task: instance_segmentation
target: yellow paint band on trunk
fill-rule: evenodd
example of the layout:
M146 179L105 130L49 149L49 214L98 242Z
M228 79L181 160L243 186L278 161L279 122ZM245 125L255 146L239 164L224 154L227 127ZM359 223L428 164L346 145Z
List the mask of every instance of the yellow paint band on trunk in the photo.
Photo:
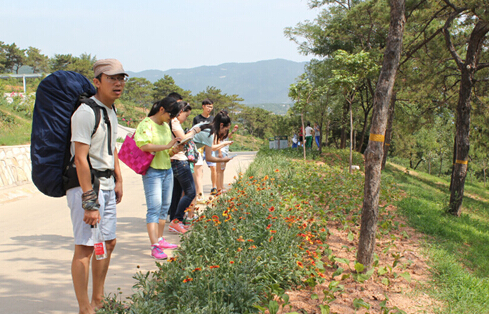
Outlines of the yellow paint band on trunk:
M458 164L462 164L467 165L468 163L468 161L460 160L456 160L457 165Z
M377 134L370 134L369 140L371 141L380 142L384 142L385 137L383 136L385 135Z

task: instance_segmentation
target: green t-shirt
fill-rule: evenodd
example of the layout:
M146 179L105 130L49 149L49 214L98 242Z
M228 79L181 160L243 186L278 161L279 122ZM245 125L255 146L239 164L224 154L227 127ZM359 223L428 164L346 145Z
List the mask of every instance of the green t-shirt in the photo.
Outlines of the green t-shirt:
M162 145L166 145L172 140L171 131L169 125L166 123L159 125L148 117L141 121L138 126L134 138L137 146L141 147L147 144ZM155 169L167 169L171 168L171 163L169 154L169 150L165 150L156 152L155 156L150 166Z

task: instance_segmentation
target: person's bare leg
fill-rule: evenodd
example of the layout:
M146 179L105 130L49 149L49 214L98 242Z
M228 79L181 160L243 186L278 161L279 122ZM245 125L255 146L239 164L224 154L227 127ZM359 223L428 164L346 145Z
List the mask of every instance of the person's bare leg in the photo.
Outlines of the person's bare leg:
M75 293L79 306L79 313L82 314L88 313L90 314L95 313L90 302L88 295L88 285L89 273L90 259L92 255L93 251L93 247L81 245L75 245L75 249L71 267L72 277Z
M157 237L158 235L157 239L161 238L162 236L163 238L164 226L165 228L166 219L164 220L160 219L159 221L158 228L158 232ZM158 240L157 241L158 243Z
M216 166L209 166L211 173L211 178L212 188L217 188L217 175Z
M203 199L204 196L203 191L203 186L202 182L203 178L203 166L201 165L195 165L194 168L194 180L196 191L196 198L199 199Z
M97 260L94 255L92 258L92 276L93 288L91 306L96 310L100 309L103 305L104 293L104 286L106 277L110 262L111 256L116 244L116 239L112 239L114 240L105 241L106 245L107 253L107 258L101 260Z
M224 171L222 168L222 163L217 163L216 168L217 168L216 173L217 171L217 176L216 180L217 188L218 192L223 190L224 186L223 185Z
M159 224L155 223L147 223L147 230L150 241L151 246L152 245L158 242L158 238ZM161 223L161 220L160 221Z

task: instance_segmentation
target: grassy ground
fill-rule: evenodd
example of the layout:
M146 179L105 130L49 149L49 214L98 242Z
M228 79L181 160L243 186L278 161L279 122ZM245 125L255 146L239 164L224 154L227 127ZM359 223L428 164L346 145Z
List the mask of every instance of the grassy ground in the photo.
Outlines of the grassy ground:
M31 131L31 121L30 121L23 117L18 115L15 111L5 107L0 107L0 145L22 145L30 143Z
M445 302L446 306L441 313L489 313L489 303L487 297L489 293L489 283L488 279L489 271L489 190L482 185L466 183L462 214L460 218L449 215L445 211L449 198L448 188L449 184L446 180L423 173L408 171L394 165L389 165L385 174L392 177L407 194L397 205L411 226L427 235L426 248L431 262L433 278L433 289L429 290L433 296Z

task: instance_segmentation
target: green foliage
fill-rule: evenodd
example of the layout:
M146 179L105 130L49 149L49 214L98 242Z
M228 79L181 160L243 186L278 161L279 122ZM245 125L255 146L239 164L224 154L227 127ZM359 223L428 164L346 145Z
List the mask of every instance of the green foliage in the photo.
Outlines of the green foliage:
M59 70L72 71L79 73L83 75L91 82L93 78L93 66L96 61L96 57L90 54L84 53L79 56L80 57L73 56L70 54L55 54L54 58L50 59L51 73Z
M10 44L6 44L0 41L0 71L9 73L13 72L18 73L18 71L25 61L25 50L20 48L14 43Z
M129 79L125 85L124 91L121 97L121 102L131 102L135 104L139 107L147 108L145 109L149 110L153 102L153 94L152 96L153 85L150 81L144 78L133 77Z
M152 93L153 103L167 96L171 93L174 92L178 93L182 96L185 101L190 101L191 97L191 92L182 88L175 84L174 80L170 75L165 75L164 77L156 81L153 85Z
M15 97L13 102L10 104L4 99L0 99L0 145L23 145L29 143L31 134L31 120L34 100L29 98L24 100L19 97Z
M435 297L443 300L448 305L439 313L485 313L489 305L486 297L489 292L489 283L487 279L489 272L489 263L487 259L487 239L489 239L489 192L479 184L466 184L465 191L471 196L464 199L465 213L459 219L445 214L444 209L450 196L447 189L450 181L418 172L416 176L400 171L390 165L386 171L386 175L393 178L407 194L397 205L412 227L432 238L427 245L428 253L430 258L435 289L430 289L430 293ZM409 281L409 276L405 273L398 274ZM383 273L391 271L384 268Z
M39 73L48 72L49 66L49 57L41 53L41 50L37 48L31 46L27 49L26 54L25 65L32 67L33 72L35 73Z
M130 302L115 306L113 300L99 313L115 313L117 309L127 305L127 313L255 313L260 309L267 309L272 313L278 311L279 305L273 298L276 294L286 303L288 299L283 290L299 283L307 276L298 265L302 255L301 246L302 238L297 234L311 232L317 228L314 223L304 229L302 221L295 224L290 222L298 219L298 210L307 214L306 205L292 200L284 202L280 193L278 182L283 186L283 181L278 179L287 171L290 162L282 157L272 160L266 156L256 160L245 176L238 178L231 191L220 197L193 226L192 232L182 239L181 249L169 263L159 264L159 271L145 274L137 274L136 293L131 297Z

